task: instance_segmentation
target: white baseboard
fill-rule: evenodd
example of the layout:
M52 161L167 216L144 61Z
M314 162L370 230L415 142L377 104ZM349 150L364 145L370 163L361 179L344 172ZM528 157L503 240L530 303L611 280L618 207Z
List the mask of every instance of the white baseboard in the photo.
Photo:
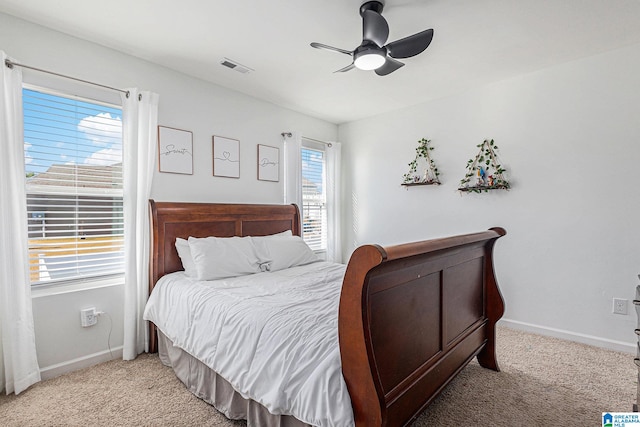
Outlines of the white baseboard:
M123 347L122 346L111 349L111 351L107 350L78 358L49 366L40 369L41 376L42 380L50 379L74 371L118 358L122 358L122 353Z
M503 318L497 323L499 325L515 329L538 334L594 346L620 352L635 354L637 350L637 344L618 341L608 339L559 329L551 328Z
M499 325L519 330L581 343L611 350L634 354L636 353L636 343L629 343L563 330L541 326L519 321L504 318L499 321ZM64 374L111 360L122 357L123 346L96 353L61 363L42 368L40 370L42 380L53 378Z

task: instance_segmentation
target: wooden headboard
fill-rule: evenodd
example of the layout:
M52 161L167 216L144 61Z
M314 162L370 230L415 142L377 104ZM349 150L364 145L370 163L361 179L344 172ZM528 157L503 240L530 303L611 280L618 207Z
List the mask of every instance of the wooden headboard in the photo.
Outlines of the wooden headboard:
M151 239L149 292L151 292L157 281L166 274L183 270L182 264L175 247L175 238L204 237L262 236L289 230L295 235L301 235L300 214L297 205L235 204L161 202L149 200L151 225ZM156 348L156 335L155 326L150 322L150 351L154 352Z
M150 291L159 278L169 273L182 270L182 264L175 248L175 238L201 237L216 236L214 237L256 236L267 235L289 230L295 235L300 235L300 214L296 205L223 204L162 202L149 200L152 231L150 277Z

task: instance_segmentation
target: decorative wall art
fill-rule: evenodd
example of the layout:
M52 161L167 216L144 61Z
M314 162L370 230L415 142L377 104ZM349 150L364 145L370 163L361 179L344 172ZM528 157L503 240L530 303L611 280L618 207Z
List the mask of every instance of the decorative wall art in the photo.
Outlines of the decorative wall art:
M213 136L213 176L239 178L240 176L240 153L239 140L218 136Z
M498 160L497 152L498 148L493 139L489 140L485 140L477 146L480 150L475 158L467 161L467 172L464 178L460 182L460 187L458 190L464 192L473 192L480 193L484 191L500 189L509 189L510 185L503 175L506 170L502 166Z
M417 142L419 143L416 149L416 156L414 160L409 163L410 168L408 173L404 174L402 185L406 187L416 185L440 185L439 177L440 173L429 153L431 151L435 149L429 145L431 140L423 138Z
M159 171L162 172L184 174L193 174L193 136L192 132L158 125L158 147Z
M258 144L258 163L257 168L258 180L279 182L279 148L265 145Z

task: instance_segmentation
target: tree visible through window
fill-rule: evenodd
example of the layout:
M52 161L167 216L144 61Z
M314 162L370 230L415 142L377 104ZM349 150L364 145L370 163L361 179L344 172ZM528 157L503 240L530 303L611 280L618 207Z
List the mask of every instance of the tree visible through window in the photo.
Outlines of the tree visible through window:
M24 88L23 93L25 155L30 274L32 285L124 273L123 243L122 144L121 109L101 103Z

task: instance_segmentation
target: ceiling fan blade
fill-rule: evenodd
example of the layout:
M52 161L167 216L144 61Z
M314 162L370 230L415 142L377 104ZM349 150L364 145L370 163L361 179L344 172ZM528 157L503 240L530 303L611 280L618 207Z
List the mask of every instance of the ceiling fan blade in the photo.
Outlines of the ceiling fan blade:
M383 16L371 10L365 10L362 12L363 24L363 39L371 41L375 43L381 48L386 43L389 33L389 27L387 22Z
M384 76L389 74L395 71L405 65L405 64L392 58L387 57L385 63L379 68L375 70L375 73L380 76Z
M385 46L387 49L390 56L394 58L410 58L424 51L428 47L432 40L434 31L431 28L396 41L392 42Z
M333 51L345 54L352 56L353 52L323 44L315 42L312 42L310 45L315 48L320 49Z
M351 63L351 64L341 69L334 71L334 73L345 72L350 70L356 67L354 63Z

